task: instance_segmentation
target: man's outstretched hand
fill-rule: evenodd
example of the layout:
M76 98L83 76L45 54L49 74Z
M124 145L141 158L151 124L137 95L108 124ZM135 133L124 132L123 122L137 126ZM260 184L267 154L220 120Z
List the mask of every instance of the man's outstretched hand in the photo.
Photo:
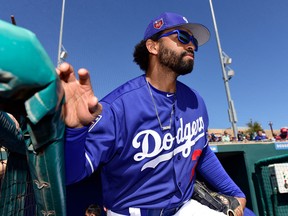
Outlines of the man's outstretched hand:
M64 89L65 93L64 115L65 123L68 127L75 128L79 128L89 124L94 120L96 116L100 114L102 110L102 107L97 98L94 94L91 84L90 77L88 70L82 68L78 70L79 81L76 77L73 68L69 63L62 63L56 70L61 80L62 85Z

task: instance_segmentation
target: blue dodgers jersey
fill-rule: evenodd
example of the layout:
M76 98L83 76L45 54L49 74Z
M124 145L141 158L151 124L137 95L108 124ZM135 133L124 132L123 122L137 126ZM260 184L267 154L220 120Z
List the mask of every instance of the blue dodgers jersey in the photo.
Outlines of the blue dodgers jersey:
M178 81L176 95L167 94L152 87L151 88L162 126L169 126L172 106L175 100L175 111L172 117L172 129L162 131L159 124L152 99L144 75L126 83L101 100L103 112L90 127L87 134L85 146L86 167L87 175L91 173L100 166L102 170L102 178L104 205L113 211L121 213L121 210L131 207L146 208L167 208L174 207L191 197L193 188L195 169L198 159L207 144L206 132L208 127L208 117L204 101L195 91Z

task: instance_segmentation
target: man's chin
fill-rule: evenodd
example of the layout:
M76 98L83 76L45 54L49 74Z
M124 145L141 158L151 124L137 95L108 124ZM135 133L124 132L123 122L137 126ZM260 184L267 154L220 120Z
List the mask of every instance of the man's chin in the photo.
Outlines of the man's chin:
M193 65L191 68L179 70L177 72L178 75L186 75L192 72L193 68Z

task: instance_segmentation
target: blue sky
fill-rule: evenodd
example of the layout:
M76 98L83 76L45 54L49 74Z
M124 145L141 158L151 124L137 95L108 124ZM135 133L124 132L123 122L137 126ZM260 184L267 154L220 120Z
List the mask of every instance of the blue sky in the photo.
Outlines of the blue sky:
M151 19L165 11L180 13L193 22L202 23L210 29L211 38L208 43L200 47L196 54L195 65L192 74L179 79L199 92L205 99L210 118L210 128L227 128L231 127L228 116L227 107L227 101L213 23L210 9L209 0L122 0L66 0L63 37L63 44L68 53L67 62L72 63L75 69L85 67L91 71L94 90L99 99L124 82L143 73L133 62L132 54L135 46L143 37L144 32ZM226 0L218 1L214 0L213 4L222 48L232 59L231 68L235 71L235 75L229 82L231 94L237 113L237 127L244 127L250 120L259 122L264 129L269 129L268 121L273 121L273 129L279 129L284 126L288 126L288 87L287 83L288 77L288 26L288 0L238 0L230 1ZM35 33L55 65L57 64L57 58L62 1L50 0L0 0L0 19L9 22L11 14L15 16L17 25L28 29Z

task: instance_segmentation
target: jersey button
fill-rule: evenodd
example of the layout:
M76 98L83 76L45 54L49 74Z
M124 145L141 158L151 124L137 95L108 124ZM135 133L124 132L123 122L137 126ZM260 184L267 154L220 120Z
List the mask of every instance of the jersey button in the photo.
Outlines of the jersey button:
M177 159L180 160L181 158L180 154L179 156L178 154Z
M176 120L178 121L179 119L180 118L176 116Z
M178 186L181 187L181 182L178 182Z

